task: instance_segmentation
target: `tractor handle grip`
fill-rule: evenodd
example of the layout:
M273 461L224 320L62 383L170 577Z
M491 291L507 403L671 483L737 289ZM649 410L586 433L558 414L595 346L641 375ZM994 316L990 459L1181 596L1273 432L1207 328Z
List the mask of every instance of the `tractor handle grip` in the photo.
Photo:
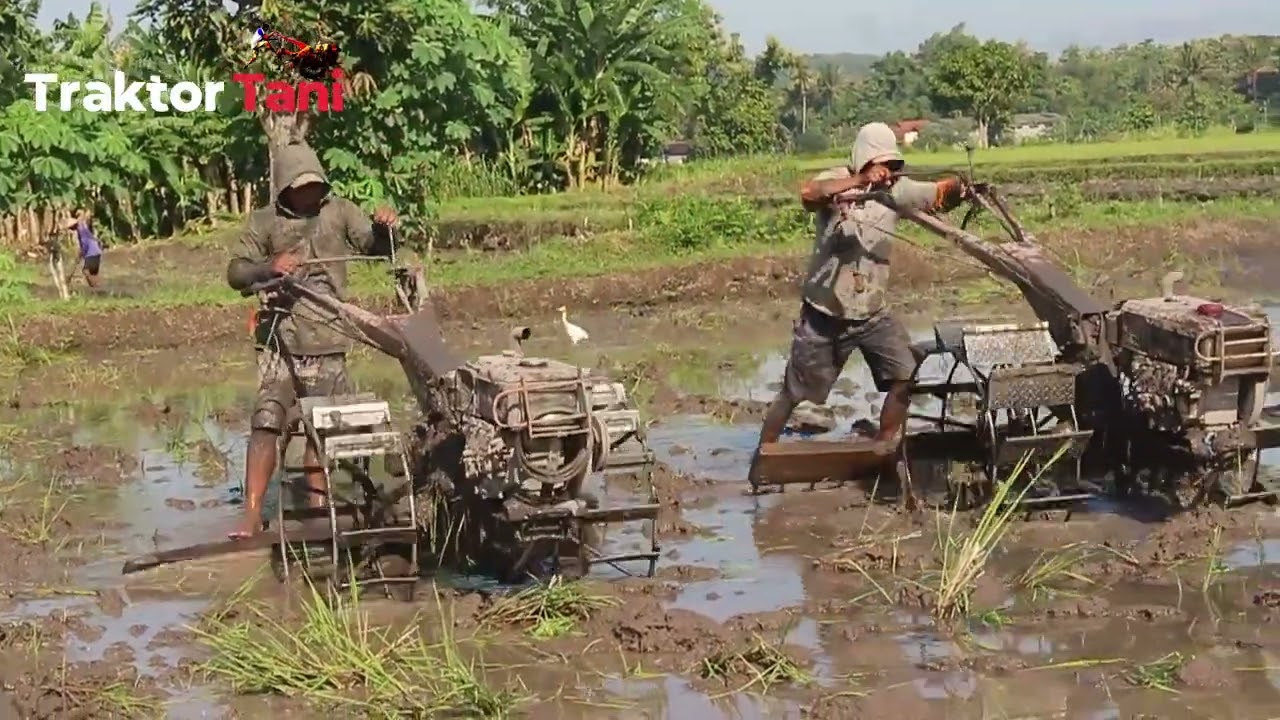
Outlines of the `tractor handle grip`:
M280 275L267 280L254 283L239 292L242 297L251 297L262 292L266 292L278 289L284 285L286 280L291 280L288 276Z

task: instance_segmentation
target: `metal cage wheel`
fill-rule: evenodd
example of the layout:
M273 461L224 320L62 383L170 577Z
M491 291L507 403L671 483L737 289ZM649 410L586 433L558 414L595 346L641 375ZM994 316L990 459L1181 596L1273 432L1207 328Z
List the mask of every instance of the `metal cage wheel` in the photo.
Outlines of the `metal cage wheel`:
M960 394L949 389L940 398L940 404L938 420L938 431L943 432L948 430L948 411L954 412L954 407L952 401L952 396ZM976 377L973 370L969 366L953 353L953 364L947 375L945 386L951 388L958 370L963 367ZM964 393L970 395L974 393Z
M377 579L411 576L412 572L411 548L401 543L383 543L375 549L371 564ZM413 602L416 592L416 583L406 582L382 582L377 584L388 598L406 602ZM372 590L372 585L365 589Z

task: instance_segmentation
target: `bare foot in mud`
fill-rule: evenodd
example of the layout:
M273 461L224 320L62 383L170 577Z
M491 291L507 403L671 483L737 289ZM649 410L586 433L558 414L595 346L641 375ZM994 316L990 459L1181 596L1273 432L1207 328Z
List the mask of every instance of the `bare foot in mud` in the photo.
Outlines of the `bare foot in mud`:
M243 518L238 528L227 534L230 540L246 540L253 537L262 531L262 524L256 512L252 515L248 515Z
M875 437L878 432L878 426L869 419L863 418L854 422L851 427L851 432L856 436L870 439Z

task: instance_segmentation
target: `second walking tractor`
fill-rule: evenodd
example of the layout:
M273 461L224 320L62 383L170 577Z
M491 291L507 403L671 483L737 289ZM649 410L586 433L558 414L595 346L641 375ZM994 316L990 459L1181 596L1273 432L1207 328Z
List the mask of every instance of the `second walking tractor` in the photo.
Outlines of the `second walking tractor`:
M847 182L845 202L909 221L945 239L1021 292L1039 321L1027 324L1008 317L937 322L933 338L911 345L911 371L900 371L907 360L896 340L893 348L892 381L904 376L907 397L938 407L935 415L913 415L920 425L895 438L884 421L878 438L837 441L777 442L768 417L752 472L752 484L771 485L870 478L894 459L903 500L910 500L940 472L950 505L977 506L997 496L995 490L1021 466L1017 489L1001 497L1027 505L1073 504L1101 492L1162 497L1178 508L1280 498L1280 482L1258 471L1260 450L1280 446L1280 425L1264 404L1275 359L1269 318L1260 307L1236 306L1176 292L1176 274L1165 279L1162 296L1104 304L1079 287L1020 224L994 188L957 178L958 198L970 206L961 222L954 225L928 212L944 205L942 192L931 208L866 176ZM791 385L797 358L843 363L833 339L813 353L803 317L798 324L785 388ZM984 240L965 228L980 211L992 215L1009 237L1004 243ZM853 274L854 291L876 285ZM930 377L925 368L942 362L942 378ZM875 347L867 360L876 371Z

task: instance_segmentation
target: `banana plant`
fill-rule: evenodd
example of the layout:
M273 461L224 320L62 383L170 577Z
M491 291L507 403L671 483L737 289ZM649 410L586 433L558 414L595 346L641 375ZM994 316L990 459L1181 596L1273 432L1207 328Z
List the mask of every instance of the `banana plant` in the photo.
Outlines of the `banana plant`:
M693 35L692 16L683 10L681 0L602 0L590 3L573 0L491 0L489 6L510 23L512 30L532 51L534 77L540 101L534 107L553 116L562 141L563 153L559 161L571 186L616 180L617 170L607 159L610 145L653 144L654 138L609 138L610 112L618 108L617 97L627 97L627 113L657 115L688 100L676 78L682 62L681 50Z

